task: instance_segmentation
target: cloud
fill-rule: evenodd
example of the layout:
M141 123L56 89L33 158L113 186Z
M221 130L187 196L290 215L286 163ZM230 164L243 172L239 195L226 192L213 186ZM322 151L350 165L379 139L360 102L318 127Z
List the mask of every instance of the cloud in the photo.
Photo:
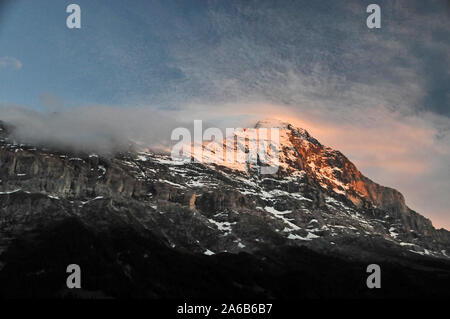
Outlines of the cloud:
M149 147L156 151L166 150L169 146L170 133L176 127L181 125L160 112L151 108L142 108L138 107L128 108L120 108L103 105L97 105L67 108L38 111L19 106L0 104L0 120L13 126L13 137L20 142L59 148L66 150L89 152L93 152L101 154L108 154L127 149L131 142L137 142ZM51 106L55 106L52 99Z
M0 69L9 67L15 69L21 69L22 67L22 62L17 59L12 57L8 57L6 56L4 57L0 57Z

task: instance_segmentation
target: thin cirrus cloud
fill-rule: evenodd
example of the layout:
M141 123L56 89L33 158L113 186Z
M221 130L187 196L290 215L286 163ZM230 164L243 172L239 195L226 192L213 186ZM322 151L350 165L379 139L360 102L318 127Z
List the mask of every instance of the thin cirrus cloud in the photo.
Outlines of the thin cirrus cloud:
M0 57L0 69L3 68L9 68L16 69L21 69L22 67L23 66L21 61L13 57L3 56L5 57Z

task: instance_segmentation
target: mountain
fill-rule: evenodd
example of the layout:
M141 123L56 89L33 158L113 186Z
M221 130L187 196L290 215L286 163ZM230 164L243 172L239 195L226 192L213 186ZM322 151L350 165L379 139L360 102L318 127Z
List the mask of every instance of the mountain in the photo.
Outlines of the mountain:
M209 151L209 164L193 162L180 164L167 155L137 150L134 146L128 151L108 156L53 149L47 147L15 143L13 128L4 123L0 127L0 297L68 296L77 297L144 297L157 298L231 296L277 298L312 297L354 297L447 296L450 279L450 232L443 229L436 230L429 220L407 207L404 197L397 190L379 185L363 175L344 155L323 145L303 129L275 120L257 122L254 131L258 134L265 128L279 128L278 172L270 175L261 173L262 163L257 159L236 164L218 160L218 151L230 146L248 151L248 145L235 144L234 135L196 147ZM365 267L372 263L381 264L385 275L392 283L382 292L370 292L365 285ZM84 289L76 293L65 288L65 267L73 262L83 268ZM268 140L267 149L274 149ZM243 129L235 135L247 133Z

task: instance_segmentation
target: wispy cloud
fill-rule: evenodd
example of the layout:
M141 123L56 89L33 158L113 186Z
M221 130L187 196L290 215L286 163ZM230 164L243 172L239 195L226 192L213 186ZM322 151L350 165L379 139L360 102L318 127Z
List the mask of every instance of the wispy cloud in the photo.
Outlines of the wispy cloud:
M3 68L7 68L20 69L22 68L22 64L21 61L13 57L3 56L5 57L0 57L0 69Z
M83 106L70 108L58 107L52 102L46 110L38 111L16 105L9 105L0 103L0 120L13 126L13 137L20 142L53 147L76 151L93 152L105 155L126 149L132 142L139 142L158 151L169 147L169 143L171 131L180 124L154 109L137 107L129 108L123 108L100 105Z

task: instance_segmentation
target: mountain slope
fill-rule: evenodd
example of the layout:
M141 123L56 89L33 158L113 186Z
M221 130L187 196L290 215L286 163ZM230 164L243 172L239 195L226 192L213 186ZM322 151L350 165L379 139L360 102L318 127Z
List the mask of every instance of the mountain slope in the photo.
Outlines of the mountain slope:
M273 126L280 128L280 168L274 175L261 175L258 161L228 165L225 161L207 164L174 162L169 156L132 150L109 157L54 150L14 142L14 133L3 124L0 137L0 278L7 278L17 261L35 257L21 256L17 247L31 245L30 238L39 238L50 229L58 230L61 224L78 225L107 253L112 264L129 279L143 274L143 260L152 254L137 242L147 241L183 259L186 254L197 254L209 256L221 253L264 255L256 264L261 263L279 249L311 249L324 258L343 258L363 263L382 262L395 263L398 267L426 273L444 269L450 254L450 236L448 231L434 229L429 220L409 209L400 193L395 190L378 185L362 175L344 155L322 145L304 130L286 123L266 122L257 123L256 129ZM126 246L112 249L110 240L119 241L118 233L126 232L131 251L140 256L137 263L124 262L122 255L128 250ZM72 258L86 260L76 248ZM225 141L216 142L219 149L231 141L229 136ZM41 248L48 252L48 240L43 239ZM225 257L233 264L235 257ZM209 143L201 148L212 147Z

